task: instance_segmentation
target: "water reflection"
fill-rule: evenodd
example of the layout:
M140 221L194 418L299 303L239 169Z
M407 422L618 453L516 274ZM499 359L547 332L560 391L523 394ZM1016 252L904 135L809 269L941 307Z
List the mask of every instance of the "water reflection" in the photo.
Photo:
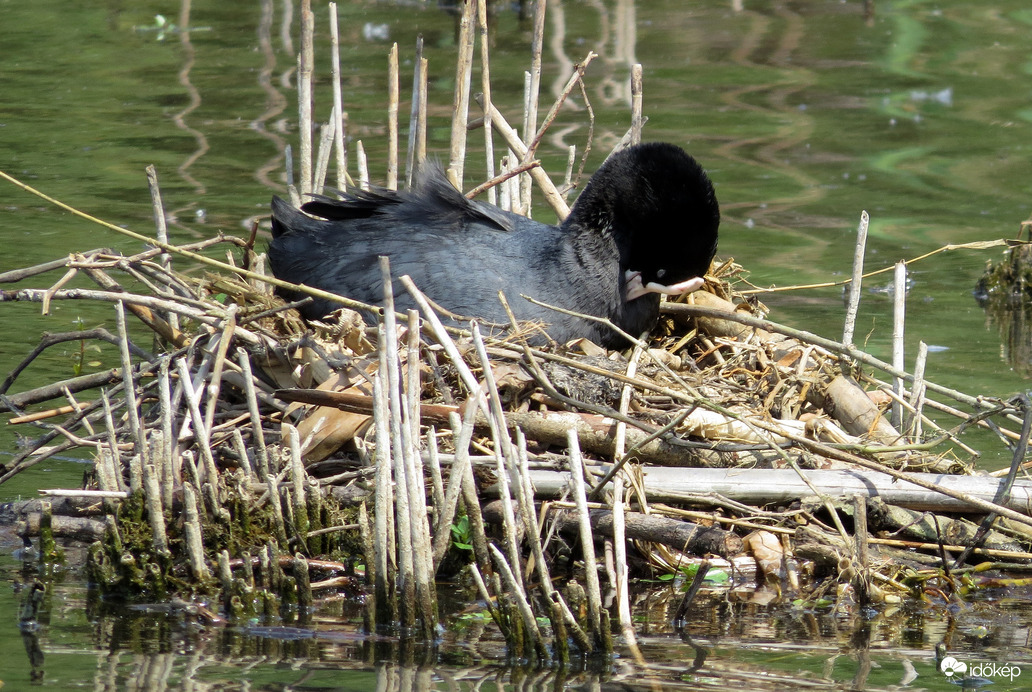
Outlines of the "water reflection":
M1032 377L1032 245L1020 244L1008 250L1007 257L988 267L975 287L974 297L986 312L986 328L996 327L1001 339L1000 357L1025 379ZM1022 231L1032 231L1032 222L1022 223Z

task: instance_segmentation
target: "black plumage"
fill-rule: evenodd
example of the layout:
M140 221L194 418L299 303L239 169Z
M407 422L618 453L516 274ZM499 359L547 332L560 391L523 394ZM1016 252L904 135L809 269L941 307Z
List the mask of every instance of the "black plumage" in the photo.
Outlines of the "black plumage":
M302 206L305 213L274 197L269 259L273 273L285 281L316 287L371 304L382 302L382 285L377 256L388 255L394 277L407 274L428 297L451 312L503 324L508 321L497 295L502 290L518 319L543 321L550 336L560 342L583 336L609 347L624 346L624 339L603 324L555 312L520 298L520 293L580 313L606 318L634 336L655 325L659 311L659 292L672 292L665 288L705 274L716 251L719 210L711 182L697 162L677 146L658 142L633 146L612 155L592 177L562 224L553 227L478 201L468 200L448 182L438 165L424 165L411 191L349 190L340 200L320 196ZM319 318L340 306L318 298L301 309L306 318ZM415 305L398 282L394 285L396 305L401 311Z

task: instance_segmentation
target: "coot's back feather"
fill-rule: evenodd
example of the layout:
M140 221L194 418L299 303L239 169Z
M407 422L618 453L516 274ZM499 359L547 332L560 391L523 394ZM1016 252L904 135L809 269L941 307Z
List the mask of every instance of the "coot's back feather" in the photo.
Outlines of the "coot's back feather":
M607 346L624 346L624 340L604 325L539 307L518 297L522 294L581 313L608 318L632 335L652 327L658 317L659 296L652 292L627 301L627 272L639 272L641 284L672 284L705 274L715 253L719 211L711 183L697 162L673 144L641 144L616 153L595 173L561 226L547 225L478 201L468 200L448 182L438 165L424 165L411 191L349 190L339 200L320 196L303 205L304 214L279 198L273 198L272 241L269 248L270 265L277 278L316 287L371 304L382 302L382 285L377 256L389 255L393 277L408 274L427 296L451 312L507 324L507 317L496 293L503 291L518 319L546 322L549 335L560 342L583 336ZM301 310L307 318L319 318L340 306L318 298ZM396 307L402 310L415 306L401 285L395 282Z

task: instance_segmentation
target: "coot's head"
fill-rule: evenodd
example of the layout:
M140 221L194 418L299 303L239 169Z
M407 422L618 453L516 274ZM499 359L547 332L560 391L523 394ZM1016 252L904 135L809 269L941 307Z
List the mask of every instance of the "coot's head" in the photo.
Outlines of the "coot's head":
M642 284L656 283L670 286L706 274L715 253L720 214L712 184L700 165L679 147L666 143L647 143L630 147L611 156L595 174L577 200L566 223L603 233L611 233L619 249L621 273L640 272Z

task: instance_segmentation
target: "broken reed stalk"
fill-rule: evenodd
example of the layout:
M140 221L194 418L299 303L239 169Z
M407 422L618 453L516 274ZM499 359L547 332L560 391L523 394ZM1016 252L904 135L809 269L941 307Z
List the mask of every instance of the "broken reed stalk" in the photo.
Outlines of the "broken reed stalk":
M456 69L455 88L449 158L447 174L453 185L458 189L463 189L463 178L465 161L467 128L471 85L475 30L476 23L474 16L476 2L470 0L463 3L458 33L458 51Z
M893 289L892 365L898 371L905 371L905 355L904 348L905 326L906 292L907 271L905 262L898 262L895 269ZM898 430L903 430L902 409L898 399L904 396L904 380L896 375L893 385L893 391L897 398L893 402L891 421L893 426Z
M474 430L474 422L479 389L472 393L466 404L464 414L460 422L456 413L452 422L453 447L456 451L444 497L444 503L436 505L437 513L433 544L433 561L435 568L439 567L450 544L450 527L453 522L467 472L471 472L469 448Z
M493 127L503 138L508 146L520 160L526 159L528 150L516 132L509 124L493 104L486 104L479 93L475 98ZM546 200L561 220L565 219L569 212L569 206L559 193L554 184L545 172L540 167L530 168L531 177L538 185L544 195Z
M920 341L914 369L914 381L911 388L910 401L913 411L909 433L911 441L918 444L923 437L922 421L923 417L922 413L925 399L925 389L924 376L928 350L928 346L924 341Z
M541 62L546 6L546 0L534 0L534 21L531 48L531 66L525 77L525 89L523 127L523 140L530 143L537 130L541 75ZM522 174L519 178L520 188L520 196L519 213L529 216L532 208L531 193L531 177ZM535 157L534 146L528 146L527 151L519 157L522 163Z
M331 43L331 71L333 91L333 105L332 126L335 153L336 157L336 185L338 190L345 190L350 182L347 172L347 161L345 141L343 104L340 63L340 47L337 6L337 2L328 2Z
M426 77L423 53L423 35L417 35L415 55L413 63L413 79L406 162L406 187L411 188L418 160L416 142L420 125L421 114L425 119L425 103L422 99L422 94L421 90Z
M370 181L367 158L362 141L358 140L356 143L356 152L357 164L359 171L359 188L367 191L370 187Z
M119 301L115 303L116 324L118 329L124 393L126 398L126 406L132 438L134 442L134 453L139 456L141 464L147 459L146 443L143 436L136 395L131 358L129 351L129 341L123 304ZM142 476L132 473L130 477L130 488L132 492L140 492L142 485Z
M314 65L314 15L311 8L311 0L302 0L300 9L301 29L301 49L298 59L298 81L297 85L299 112L300 179L298 189L303 199L313 192L313 162L312 155L313 111L313 93L312 84Z
M389 412L382 369L373 375L373 389L376 408L374 415L377 472L374 511L374 536L376 571L375 596L377 609L375 623L378 629L396 621L398 616L397 603L394 597L396 581L395 577L396 553L391 465L390 447Z
M488 105L492 104L489 62L489 41L487 11L487 0L478 0L477 5L477 32L480 42L481 90L483 102ZM489 181L495 177L494 143L489 114L485 113L484 120L486 177ZM488 189L488 203L497 205L497 192L493 186Z
M595 641L603 641L601 609L601 592L595 556L593 535L590 523L585 486L584 466L576 433L571 429L568 433L568 455L572 486L571 490L576 503L579 522L579 534L584 563L587 597L588 624L590 637Z
M398 45L395 41L388 55L388 151L386 188L393 190L398 190L399 133L398 126L400 91L400 79Z
M264 478L269 474L270 470L267 450L254 382L254 378L251 367L249 354L242 348L238 347L237 352L238 361L241 367L244 377L244 385L252 431L252 443L254 444L257 464L257 472L260 478Z
M489 402L491 435L495 445L497 477L503 510L503 540L506 557L513 569L515 578L522 588L522 573L520 569L520 556L518 532L519 525L516 520L510 489L511 476L507 462L512 454L512 444L504 418L500 399L484 344L477 324L473 322L472 331L475 348L482 364L482 371Z
M852 347L855 325L861 294L864 262L869 223L869 216L865 209L861 214L857 235L844 327L842 343L846 348Z
M632 66L631 75L631 145L638 145L641 141L643 122L643 81L642 66L639 62Z

